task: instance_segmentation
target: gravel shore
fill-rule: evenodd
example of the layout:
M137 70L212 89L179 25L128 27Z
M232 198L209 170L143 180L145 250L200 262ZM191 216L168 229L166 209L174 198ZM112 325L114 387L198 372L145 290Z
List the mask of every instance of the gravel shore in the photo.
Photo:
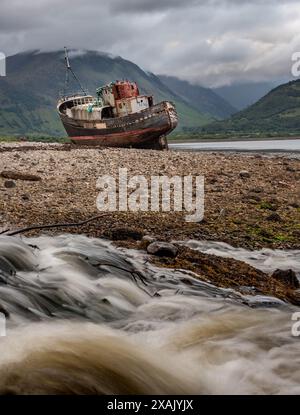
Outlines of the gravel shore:
M186 223L183 213L124 212L107 214L102 218L81 227L64 228L64 232L77 233L85 233L91 236L106 237L116 240L121 234L126 236L126 231L151 235L164 240L207 239L223 241L233 245L251 248L269 247L276 248L300 248L300 160L249 154L235 154L183 152L172 151L166 152L125 149L80 149L67 145L16 143L0 144L0 174L4 172L0 178L0 229L15 229L36 224L40 225L53 223L78 222L100 213L96 206L97 191L96 182L99 176L107 174L117 177L119 167L127 167L129 176L142 175L148 177L154 175L205 175L205 219L200 223ZM36 181L6 178L6 171L36 176ZM61 229L46 230L49 234L62 233ZM37 235L40 231L31 231L28 235Z

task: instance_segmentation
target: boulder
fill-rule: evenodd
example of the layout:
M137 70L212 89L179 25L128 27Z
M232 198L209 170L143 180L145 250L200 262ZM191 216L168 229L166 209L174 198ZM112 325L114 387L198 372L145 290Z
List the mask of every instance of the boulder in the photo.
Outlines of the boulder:
M169 257L174 258L176 257L178 252L178 248L174 245L170 243L157 241L152 243L147 247L147 251L149 254L161 257Z
M4 187L7 188L7 189L16 187L16 183L12 180L6 180L4 183Z
M271 277L275 279L284 283L288 286L294 289L299 289L300 287L300 283L294 271L290 269L286 270L282 270L279 269L275 270Z

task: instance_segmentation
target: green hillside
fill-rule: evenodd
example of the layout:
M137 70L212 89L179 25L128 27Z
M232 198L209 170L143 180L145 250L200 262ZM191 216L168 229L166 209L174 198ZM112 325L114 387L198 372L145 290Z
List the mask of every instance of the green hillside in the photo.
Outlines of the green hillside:
M178 95L191 106L195 108L202 113L214 116L217 119L223 119L228 117L238 111L224 99L212 90L198 85L192 84L186 81L181 80L175 77L160 75L158 76L164 84L170 89Z
M7 76L0 78L0 135L48 135L61 136L65 133L56 111L56 104L59 92L63 90L65 77L64 57L63 52L52 52L46 53L28 52L8 57L7 62ZM126 78L137 82L143 92L154 95L155 102L163 100L172 100L176 104L180 120L178 129L191 128L199 128L213 120L212 116L203 113L191 106L162 83L160 79L154 75L145 72L132 62L125 60L120 57L112 57L108 55L90 51L82 53L70 52L70 59L74 70L89 93L94 94L96 88L113 80ZM78 91L78 85L71 84L74 93Z
M245 134L266 134L270 135L291 134L300 134L300 80L296 80L279 86L271 91L257 102L248 108L234 115L229 119L224 121L216 122L204 127L202 131L206 133L222 133Z

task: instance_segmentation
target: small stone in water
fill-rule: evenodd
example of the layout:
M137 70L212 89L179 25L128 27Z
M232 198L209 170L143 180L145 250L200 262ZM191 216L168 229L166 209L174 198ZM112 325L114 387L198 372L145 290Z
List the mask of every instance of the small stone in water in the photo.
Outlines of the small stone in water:
M294 271L290 269L286 270L282 270L278 269L273 272L272 277L277 279L277 280L281 281L286 284L292 288L296 289L300 288L300 283Z

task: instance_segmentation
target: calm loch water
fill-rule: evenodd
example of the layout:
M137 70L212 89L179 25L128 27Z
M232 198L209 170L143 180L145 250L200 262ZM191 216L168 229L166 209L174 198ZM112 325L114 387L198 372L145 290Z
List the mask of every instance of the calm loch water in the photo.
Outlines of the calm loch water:
M300 139L287 139L285 140L255 140L247 141L249 140L237 141L220 141L204 142L204 141L180 143L171 143L169 148L176 150L206 151L241 151L278 152L300 152Z

